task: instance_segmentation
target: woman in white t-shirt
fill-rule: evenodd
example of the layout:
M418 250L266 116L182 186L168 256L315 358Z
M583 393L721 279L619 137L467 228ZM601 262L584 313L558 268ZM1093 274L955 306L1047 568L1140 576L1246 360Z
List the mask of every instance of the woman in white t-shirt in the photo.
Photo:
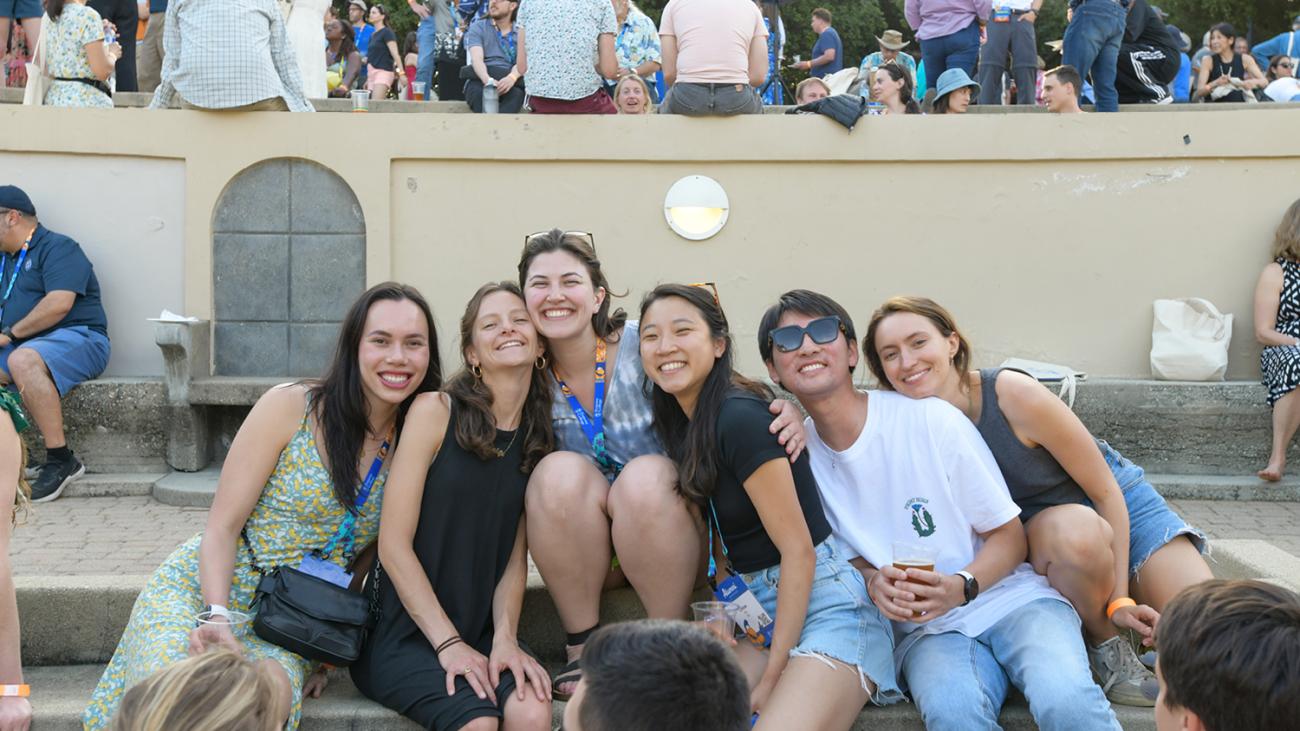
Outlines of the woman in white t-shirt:
M1161 609L1182 589L1213 577L1201 553L1206 550L1206 537L1173 512L1145 478L1144 471L1107 444L1094 438L1072 410L1031 376L1011 369L968 370L971 348L944 307L923 297L894 297L874 313L863 344L870 369L883 388L917 400L935 396L958 408L974 425L992 453L1018 507L1028 538L1030 564L1073 603L1083 620L1093 669L1111 701L1128 705L1153 706L1140 687L1152 676L1139 662L1124 632L1132 631L1151 645Z
M1118 729L1116 719L1099 687L1092 680L1079 630L1081 622L1067 601L1025 562L1026 542L1015 505L993 459L973 426L949 405L937 399L915 400L884 391L858 392L851 379L859 358L852 321L839 303L813 291L788 291L764 316L759 328L759 349L773 379L796 396L808 412L809 455L825 509L846 556L867 580L871 600L893 621L899 639L894 658L928 729L997 729L999 712L1011 685L1027 697L1036 724L1043 729ZM894 568L896 543L912 544L929 553L935 570Z

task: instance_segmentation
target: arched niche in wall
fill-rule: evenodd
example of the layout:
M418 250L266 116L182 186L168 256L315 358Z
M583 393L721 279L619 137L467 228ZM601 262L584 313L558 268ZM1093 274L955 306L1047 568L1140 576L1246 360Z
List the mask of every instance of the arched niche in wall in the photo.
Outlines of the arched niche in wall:
M282 158L263 161L240 172L227 185L216 205L213 221L214 373L229 376L319 376L328 364L339 327L349 305L365 289L365 223L360 204L348 184L330 169L309 160Z

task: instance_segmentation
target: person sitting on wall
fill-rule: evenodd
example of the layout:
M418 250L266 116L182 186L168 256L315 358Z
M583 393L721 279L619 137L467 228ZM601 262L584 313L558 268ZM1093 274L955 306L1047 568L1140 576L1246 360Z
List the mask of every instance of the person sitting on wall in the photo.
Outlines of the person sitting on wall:
M1156 665L1159 688L1154 698L1156 731L1271 731L1296 728L1300 720L1300 595L1280 586L1259 580L1237 581L1212 580L1182 591L1169 605L1158 630L1160 649Z
M464 91L466 101L472 111L480 114L483 110L483 90L488 83L495 83L500 113L517 113L522 109L525 98L525 87L521 73L516 65L518 44L516 22L519 5L518 0L491 0L487 16L473 22L465 34L464 44L468 51L473 76L466 81Z
M168 108L178 97L182 108L215 111L282 111L311 112L315 110L307 100L300 68L287 35L285 20L276 0L248 0L217 2L202 0L172 0L168 10L164 34L165 57L159 85L150 104L151 109ZM227 51L218 64L209 49L223 49Z
M8 551L12 530L26 505L29 489L23 475L26 459L26 449L18 433L28 426L27 417L16 395L5 389L0 389L0 426L0 506L11 507L11 516L0 516L0 731L26 731L32 717L32 707L28 699L29 691L23 683L19 623L14 585Z
M1263 347L1260 357L1262 381L1268 388L1267 403L1272 411L1272 448L1267 465L1256 473L1259 478L1271 482L1279 481L1285 473L1287 450L1300 424L1300 373L1300 289L1300 212L1300 200L1296 200L1285 212L1275 232L1272 261L1266 265L1260 276L1255 290L1254 320L1256 341Z
M26 193L15 185L0 186L0 248L4 254L0 282L0 383L17 390L43 437L48 455L32 487L32 502L54 501L71 481L84 474L85 468L67 445L60 399L77 385L100 375L108 364L110 345L100 289L93 266L75 240L47 229L37 219L35 207Z
M1181 59L1180 54L1158 12L1144 0L1131 0L1127 20L1126 30L1121 42L1117 65L1116 86L1120 103L1152 103L1159 104L1172 103L1173 98L1168 87L1178 75Z
M528 77L529 106L533 113L554 114L616 114L617 110L604 87L604 80L615 77L618 69L615 50L616 14L609 0L523 0L519 9L517 70Z
M1047 71L1044 76L1043 89L1043 96L1045 104L1050 112L1062 114L1083 112L1079 105L1079 96L1083 81L1078 71L1071 66L1064 65Z
M763 113L763 102L756 90L765 83L768 71L767 39L769 35L761 11L749 0L670 0L663 10L660 27L664 80L671 87L660 106L659 113L695 116L725 116Z
M564 710L563 727L567 731L655 731L662 728L677 731L746 731L750 728L749 691L747 680L731 651L713 633L682 621L645 620L622 623L601 629L588 640L583 658L584 675Z
M797 105L800 105L821 99L831 96L831 90L827 84L820 78L816 77L810 77L800 82L796 87L795 92L795 100Z

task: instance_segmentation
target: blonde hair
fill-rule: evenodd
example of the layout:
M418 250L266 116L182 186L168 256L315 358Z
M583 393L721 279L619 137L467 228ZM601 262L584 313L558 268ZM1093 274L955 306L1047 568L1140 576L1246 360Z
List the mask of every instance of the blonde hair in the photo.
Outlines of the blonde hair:
M832 91L827 83L823 79L816 77L809 77L800 82L796 87L795 92L795 97L796 103L802 103L801 101L804 90L812 86L817 85L822 86L828 96L832 95Z
M613 98L616 105L621 88L628 83L635 83L640 85L644 93L645 99L641 114L649 114L653 109L652 97L646 80L634 73L623 77L615 86Z
M283 726L285 714L279 694L278 683L267 666L248 660L230 649L219 647L181 661L157 672L129 690L122 699L112 727L116 731L275 731Z
M28 466L28 451L25 443L19 435L20 455L15 501L11 515L11 525L18 526L20 516L25 518L30 508L30 486L26 478L26 470Z
M1283 258L1295 261L1300 261L1300 198L1289 206L1275 232L1273 252L1273 258Z

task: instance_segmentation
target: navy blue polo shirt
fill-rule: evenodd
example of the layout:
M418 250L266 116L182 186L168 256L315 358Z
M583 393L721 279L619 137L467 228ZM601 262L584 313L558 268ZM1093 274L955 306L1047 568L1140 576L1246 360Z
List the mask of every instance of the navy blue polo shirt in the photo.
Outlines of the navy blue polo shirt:
M102 304L100 288L91 263L79 245L69 237L53 232L38 224L30 243L28 253L0 317L0 329L10 327L27 316L50 291L71 291L77 294L71 310L58 324L48 330L23 338L28 339L43 335L56 328L84 326L107 336L107 320ZM3 270L0 274L0 297L8 285L20 254L7 254L2 257Z
M827 50L833 48L835 52L835 57L831 62L815 67L811 71L811 75L815 77L824 77L842 70L844 66L844 53L842 43L838 33L833 27L829 27L819 35L812 51L810 58L817 59Z

